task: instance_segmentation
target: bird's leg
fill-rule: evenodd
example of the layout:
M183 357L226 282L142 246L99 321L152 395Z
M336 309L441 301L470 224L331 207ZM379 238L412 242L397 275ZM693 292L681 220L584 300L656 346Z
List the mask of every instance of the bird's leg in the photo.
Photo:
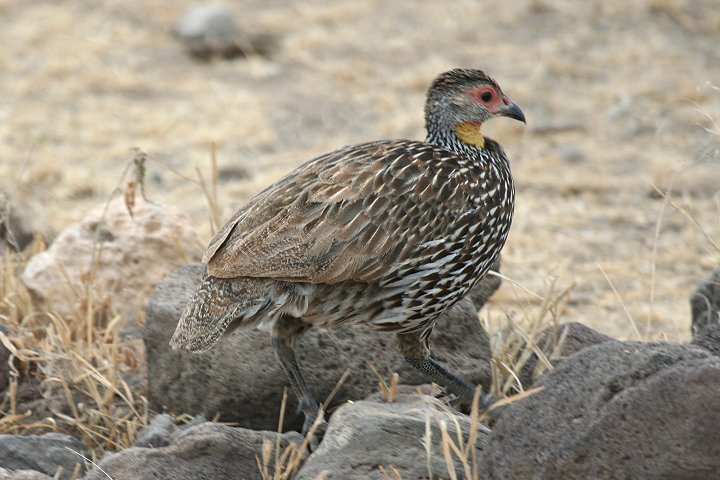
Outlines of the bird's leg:
M282 317L277 320L272 332L272 345L277 358L299 402L298 411L302 411L305 417L302 431L303 435L311 428L317 417L319 412L318 404L307 385L296 358L294 348L297 341L307 327L301 320L291 317Z
M290 346L286 340L272 337L272 346L286 376L294 392L298 399L298 410L303 412L305 419L303 426L303 434L305 434L311 427L318 415L319 409L317 402L308 388L298 364L295 356L294 349Z
M449 370L432 358L427 338L423 338L419 332L397 333L397 342L398 348L405 359L411 366L422 372L433 382L441 386L458 397L464 406L469 406L472 401L476 388L465 380ZM485 410L495 402L493 395L485 394L480 399L480 409Z

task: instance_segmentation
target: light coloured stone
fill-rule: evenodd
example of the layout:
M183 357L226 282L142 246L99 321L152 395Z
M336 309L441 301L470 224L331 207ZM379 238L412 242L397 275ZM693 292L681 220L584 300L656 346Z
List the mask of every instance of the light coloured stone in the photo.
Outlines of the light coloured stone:
M112 299L111 309L131 322L143 311L147 298L155 286L168 273L189 261L198 260L203 250L189 218L176 208L138 199L130 214L123 198L116 198L107 205L101 205L89 212L81 222L68 226L47 249L31 258L21 277L36 301L63 315L82 313L87 300L86 285L91 284L95 305L104 305Z
M229 39L231 40L239 34L235 22L233 13L227 6L221 5L205 5L196 7L191 10L178 20L174 26L174 31L177 36L185 40L204 41L221 39L225 40Z

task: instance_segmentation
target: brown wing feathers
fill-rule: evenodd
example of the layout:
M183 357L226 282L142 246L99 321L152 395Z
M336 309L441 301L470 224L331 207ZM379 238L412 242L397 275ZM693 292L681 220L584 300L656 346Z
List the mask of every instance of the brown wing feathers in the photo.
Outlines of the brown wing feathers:
M212 241L205 258L211 275L223 278L245 276L320 283L337 283L345 280L374 281L386 274L401 257L415 248L420 236L407 233L416 230L414 223L429 221L428 215L441 214L437 210L418 215L417 204L426 197L437 194L439 188L458 195L458 190L446 181L438 182L437 175L427 175L426 167L407 153L410 143L419 154L435 156L439 162L444 151L418 142L378 142L342 149L307 163L290 176L260 194L236 214L234 218ZM454 202L451 194L446 197L450 208Z

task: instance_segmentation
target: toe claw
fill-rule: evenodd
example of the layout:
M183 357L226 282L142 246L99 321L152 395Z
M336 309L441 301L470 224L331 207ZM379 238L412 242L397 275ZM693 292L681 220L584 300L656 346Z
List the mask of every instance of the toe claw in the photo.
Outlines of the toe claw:
M324 415L321 410L314 415L306 415L305 421L303 425L302 433L308 440L308 445L311 452L315 451L318 447L324 436L328 427L327 423L324 419Z
M311 431L311 435L308 443L310 452L313 452L317 450L321 442L324 437L328 427L328 423L324 420L320 423L319 423L315 429Z
M489 408L497 402L497 398L492 394L485 394L481 396L479 403L479 408L481 412L487 411Z

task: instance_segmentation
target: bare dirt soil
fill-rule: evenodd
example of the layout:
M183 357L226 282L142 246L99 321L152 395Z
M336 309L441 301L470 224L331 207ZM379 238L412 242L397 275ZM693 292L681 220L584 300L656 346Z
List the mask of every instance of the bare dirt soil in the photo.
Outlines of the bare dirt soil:
M272 180L313 156L342 145L383 138L423 138L423 92L436 74L456 66L479 67L492 74L527 115L527 127L502 119L486 127L487 134L500 140L511 158L517 182L516 218L504 256L504 273L526 289L542 295L554 284L556 294L572 286L560 319L577 320L620 338L689 338L688 297L695 285L720 263L720 127L720 70L720 8L715 0L554 1L540 0L477 1L292 1L284 0L228 2L243 33L272 35L276 44L268 55L238 60L201 62L191 59L171 33L172 24L196 2L184 1L0 0L0 189L31 208L36 222L55 233L110 196L118 185L135 146L149 153L147 192L152 200L178 205L196 219L201 237L209 240L208 204L197 180L197 167L208 177L211 144L216 143L220 175L217 194L224 218ZM492 321L521 313L538 299L507 281L488 312Z

